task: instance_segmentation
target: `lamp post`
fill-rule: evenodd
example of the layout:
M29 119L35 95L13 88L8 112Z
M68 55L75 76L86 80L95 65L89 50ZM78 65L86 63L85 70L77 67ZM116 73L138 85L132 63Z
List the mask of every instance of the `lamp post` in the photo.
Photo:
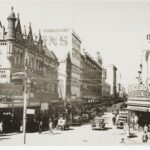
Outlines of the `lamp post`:
M27 83L28 77L27 76L27 72L28 70L26 64L25 67L25 71L24 84L24 100L23 113L23 130L24 140L24 144L26 144L26 116L27 102L27 96L28 92Z
M30 89L31 79L29 75L28 74L29 72L27 71L29 71L25 65L25 72L24 87L24 105L23 109L24 107L23 112L23 128L24 140L24 144L26 144L26 120L27 116L26 118L27 110L27 97L29 101L30 95Z
M27 74L25 69L25 73L24 86L24 101L23 114L23 130L24 140L24 144L26 144L26 114L27 100L27 78L26 80Z
M29 57L28 51L26 51L25 56L25 65L24 80L24 99L23 114L23 130L24 140L24 144L26 144L26 121L27 115L26 117L27 111L27 95L29 98L30 93L29 92L29 88L31 80L29 76L29 60L30 62Z

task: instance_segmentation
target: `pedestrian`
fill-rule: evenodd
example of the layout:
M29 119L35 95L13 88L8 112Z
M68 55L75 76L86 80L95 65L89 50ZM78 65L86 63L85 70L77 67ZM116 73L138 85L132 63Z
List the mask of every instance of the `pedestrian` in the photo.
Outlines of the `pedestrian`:
M121 143L124 143L125 142L126 134L126 126L127 125L123 124L123 133L120 135L122 135L121 139Z
M145 123L144 130L147 134L148 131L148 128L146 124Z
M23 122L21 120L20 127L20 133L24 132L23 131Z
M39 134L43 133L42 132L42 126L43 124L41 120L39 123Z
M3 133L3 121L1 121L0 124L0 135L4 134Z
M144 133L142 137L142 139L143 143L147 143L148 139L148 136L146 131L144 131Z
M116 117L114 115L112 119L113 125L115 125L116 119Z
M54 126L52 127L57 129L58 122L58 118L59 117L55 116L53 125Z
M49 135L50 133L53 134L53 124L51 119L49 119Z
M150 123L148 126L148 137L150 140Z

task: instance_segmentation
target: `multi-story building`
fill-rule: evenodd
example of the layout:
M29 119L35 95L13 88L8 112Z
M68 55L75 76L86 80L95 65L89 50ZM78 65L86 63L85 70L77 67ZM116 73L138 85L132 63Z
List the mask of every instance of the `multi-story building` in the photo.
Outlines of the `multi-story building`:
M81 40L79 36L71 29L49 29L43 31L43 36L47 42L47 45L49 49L53 49L58 58L59 62L60 62L58 70L59 84L59 95L60 99L70 101L79 101L81 100L80 91L80 54Z
M112 64L113 65L108 65L110 66L106 67L107 73L107 77L106 81L111 87L111 88L110 92L112 99L114 102L117 101L117 67L116 66Z
M58 75L57 70L59 64L57 58L53 52L48 50L46 46L43 43L40 31L38 35L33 37L31 23L28 30L24 29L22 32L21 25L19 14L16 19L16 17L12 7L12 10L10 14L7 18L8 26L7 30L5 30L5 27L0 24L0 87L0 108L14 108L21 108L22 112L23 102L23 82L25 78L24 74L25 70L25 66L27 66L27 73L30 85L29 88L30 92L27 98L27 107L36 107L42 110L47 110L50 102L58 100L58 94L57 90L58 82Z
M118 97L118 101L125 101L126 100L125 96L126 98L126 94L125 89L122 83L122 77L121 73L118 73L117 78L118 76L117 81L117 89Z
M107 104L110 104L111 103L110 99L111 101L110 97L110 93L111 87L107 82L106 84L107 73L106 69L103 68L102 75L102 92L103 102Z
M92 58L92 57L87 54L87 52L84 52L83 56L81 53L81 96L84 103L101 103L102 101L102 60L99 54L98 55L97 61Z

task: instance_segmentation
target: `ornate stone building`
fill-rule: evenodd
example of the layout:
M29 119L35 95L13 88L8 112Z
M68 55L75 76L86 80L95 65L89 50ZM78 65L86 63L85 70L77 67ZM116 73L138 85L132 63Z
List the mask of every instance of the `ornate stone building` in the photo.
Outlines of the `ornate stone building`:
M1 85L0 94L1 101L0 102L0 107L7 107L11 108L12 107L23 107L23 82L20 82L24 77L25 65L26 65L28 69L27 73L29 77L30 81L30 92L28 98L28 106L39 107L43 110L47 109L50 102L58 100L58 94L57 90L58 82L58 75L57 71L59 64L57 58L53 52L48 50L43 42L40 31L37 36L35 34L34 37L32 31L31 22L27 31L25 27L22 31L19 13L16 19L16 17L12 7L11 14L7 17L8 25L7 31L5 28L0 22L0 81ZM17 83L22 83L18 85Z

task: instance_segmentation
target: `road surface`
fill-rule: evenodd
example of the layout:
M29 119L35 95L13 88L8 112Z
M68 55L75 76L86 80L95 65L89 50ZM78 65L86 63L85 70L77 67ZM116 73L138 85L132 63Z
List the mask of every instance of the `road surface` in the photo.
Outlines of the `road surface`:
M27 133L26 138L26 145L32 146L112 146L119 145L138 144L142 144L141 136L143 136L139 132L138 137L132 138L126 138L124 143L121 142L122 135L123 133L123 129L117 129L116 126L113 126L112 121L112 114L109 112L104 114L104 116L106 119L107 125L106 123L106 128L104 131L100 130L92 130L90 124L85 124L81 126L72 126L70 130L64 131L54 131L54 135L49 135L48 131L43 132L42 134L34 133ZM0 137L0 143L1 147L2 145L9 146L9 145L14 146L22 146L23 144L23 134L21 133L15 133L11 134L7 134L3 136Z

